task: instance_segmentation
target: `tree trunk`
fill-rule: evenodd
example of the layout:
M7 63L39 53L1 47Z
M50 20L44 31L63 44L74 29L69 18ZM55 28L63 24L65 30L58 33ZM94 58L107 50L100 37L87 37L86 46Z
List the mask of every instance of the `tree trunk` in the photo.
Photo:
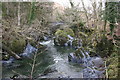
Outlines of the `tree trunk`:
M18 4L18 26L20 26L20 1Z
M6 2L7 4L6 8L7 6L7 15L9 15L9 6L8 2Z

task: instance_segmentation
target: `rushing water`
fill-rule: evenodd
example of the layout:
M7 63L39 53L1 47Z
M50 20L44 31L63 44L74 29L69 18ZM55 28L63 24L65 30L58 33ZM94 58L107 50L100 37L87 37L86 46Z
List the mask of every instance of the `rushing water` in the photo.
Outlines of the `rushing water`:
M68 60L68 54L75 51L74 50L74 49L66 47L62 47L54 46L54 44L52 40L48 41L42 42L40 44L47 46L47 51L46 51L42 53L38 56L37 57L36 61L38 61L35 63L39 63L40 61L40 65L36 67L35 66L35 70L37 70L34 75L36 78L36 76L40 78L56 78L60 77L65 78L71 77L69 78L82 78L83 76L82 72L79 72L83 69L78 65L73 63L69 63ZM14 60L10 66L8 67L3 67L3 78L9 78L16 74L19 74L25 76L29 76L30 74L31 68L29 64L29 63L33 63L32 62L31 58L25 58L22 60ZM27 50L29 52L32 50L37 50L29 44L28 44L26 49L22 55L24 55L28 57L31 56L27 54ZM17 66L19 67L14 67L13 65Z
M58 49L54 47L54 45L53 41L47 41L49 42L44 42L40 44L46 45L47 45L47 46L49 53L51 53L52 58L53 56L53 61L56 63L52 64L52 67L54 67L56 71L51 73L48 73L48 74L44 76L39 76L42 78L59 78L57 77L65 78L69 78L67 77L72 78L82 78L83 75L82 72L80 72L82 68L73 66L72 64L69 64L68 59L68 57L67 57L69 53L65 51L70 51L70 49L68 48L63 47L61 51L57 50L61 48L58 48ZM63 52L64 50L64 54Z
M36 63L40 63L40 65L36 66L35 69L36 72L34 73L33 77L42 78L100 78L104 71L100 71L94 68L101 68L100 65L104 64L101 58L99 57L90 57L89 53L82 48L81 47L80 53L84 56L79 59L75 58L77 57L73 55L75 50L71 47L65 47L55 46L53 40L48 40L50 41L46 41L40 42L40 44L46 46L46 50L48 51L43 52L39 55L38 55L36 59ZM7 62L3 61L4 64L8 64L7 65L3 65L7 67L3 67L3 78L9 78L16 74L18 74L24 76L25 78L29 76L30 76L31 68L30 64L32 63L32 59L34 54L37 54L33 52L37 51L37 49L32 46L28 43L25 50L20 56L23 56L23 59L21 60L15 60L15 59L11 57L10 60L6 61ZM69 46L72 46L72 42L74 38L68 35L69 39L70 37L71 45ZM71 60L69 60L68 56L71 56ZM69 62L70 61L72 62Z

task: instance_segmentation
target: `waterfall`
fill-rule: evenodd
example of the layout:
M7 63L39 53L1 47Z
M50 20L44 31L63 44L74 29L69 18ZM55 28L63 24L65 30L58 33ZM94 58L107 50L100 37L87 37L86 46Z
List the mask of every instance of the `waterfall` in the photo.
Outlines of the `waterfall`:
M2 65L4 66L8 66L16 59L12 57L10 57L10 59L6 61L4 60L1 61Z
M26 49L25 49L23 54L20 55L24 57L29 57L30 59L31 54L38 50L39 49L37 49L31 45L30 44L29 42L26 47Z
M70 47L72 47L72 43L74 39L72 36L68 35L66 36L70 39L65 43L65 46L68 46L69 43Z
M70 38L72 40L75 38L71 37L73 36L67 35L69 39Z
M80 50L80 54L81 52L83 56L83 61L85 66L88 66L88 62L87 58L85 54L82 50Z
M39 43L42 45L46 45L50 43L52 41L50 40L49 41L45 41Z
M89 56L88 52L85 52L85 55L86 53L88 60L90 58L90 54Z

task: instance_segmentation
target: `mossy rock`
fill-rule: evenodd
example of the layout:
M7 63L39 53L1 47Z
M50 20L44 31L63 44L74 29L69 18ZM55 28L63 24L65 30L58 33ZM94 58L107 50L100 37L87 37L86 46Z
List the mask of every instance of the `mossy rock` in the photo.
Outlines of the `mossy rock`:
M74 37L74 33L72 29L70 28L64 28L64 32L66 32L66 34L71 36Z
M74 37L74 33L72 29L70 28L65 28L61 29L58 29L55 33L55 37L54 41L56 45L62 45L63 46L69 39L67 35L69 35L73 37Z
M67 37L67 35L69 35L73 37L74 37L74 33L72 29L70 28L62 28L64 29L59 29L55 32L55 36L60 36Z
M67 38L67 33L63 30L58 29L55 34L56 37L63 37Z
M25 39L21 38L17 39L13 39L10 44L9 46L12 51L18 54L23 52L25 48L26 44L26 43Z

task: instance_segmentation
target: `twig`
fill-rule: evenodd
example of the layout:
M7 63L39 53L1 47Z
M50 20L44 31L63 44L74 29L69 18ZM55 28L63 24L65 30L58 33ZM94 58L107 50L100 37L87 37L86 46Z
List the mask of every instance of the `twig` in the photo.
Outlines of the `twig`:
M35 66L36 59L36 55L37 51L34 56L32 68L31 72L30 79L33 79L33 74Z
M106 61L105 60L105 64L106 74L106 80L108 77L108 73L106 65Z
M41 63L36 64L36 57L42 52L38 53L38 51L36 51L34 55L33 62L31 65L32 67L30 75L30 79L33 79L33 75L35 71L34 69L36 69L34 68L40 64ZM37 44L37 48L38 50L38 46Z
M19 75L20 76L25 76L27 78L29 76L23 75L13 70L12 71L12 72Z

